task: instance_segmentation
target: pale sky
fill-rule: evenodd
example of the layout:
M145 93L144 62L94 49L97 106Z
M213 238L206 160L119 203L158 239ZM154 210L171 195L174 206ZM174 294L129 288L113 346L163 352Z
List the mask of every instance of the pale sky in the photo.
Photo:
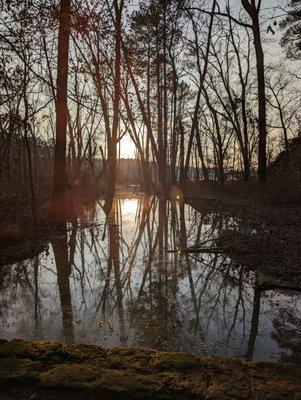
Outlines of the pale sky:
M301 62L288 60L285 57L285 53L279 43L282 33L278 27L278 25L274 27L275 31L275 35L266 32L268 25L276 19L278 23L283 17L284 12L280 8L285 8L288 4L289 0L262 0L261 12L262 18L262 35L265 53L265 62L267 66L274 63L278 65L282 65L292 71L300 71L301 67ZM120 157L125 158L135 158L135 146L129 137L125 136L121 141ZM230 6L233 14L241 9L241 0L230 0ZM206 8L210 9L210 5L212 4L212 0L206 0L204 3ZM220 0L219 5L226 4L226 0ZM135 7L136 0L131 4Z

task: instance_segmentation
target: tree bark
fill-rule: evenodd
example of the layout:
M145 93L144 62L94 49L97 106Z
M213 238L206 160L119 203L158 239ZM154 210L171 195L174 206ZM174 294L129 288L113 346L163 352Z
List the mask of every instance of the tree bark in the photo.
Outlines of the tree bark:
M71 13L70 0L61 0L60 4L59 23L58 50L58 59L57 64L58 68L57 75L56 113L56 138L54 156L53 186L51 208L50 213L50 217L55 223L64 221L66 218L66 200L65 196L67 180L66 169L66 138L68 114L67 105L68 66L68 61Z
M123 0L118 5L118 0L114 0L115 20L115 64L114 87L113 112L113 120L111 136L108 139L108 149L107 186L106 199L104 209L107 214L110 212L115 194L115 188L117 177L117 147L118 137L119 115L121 92L121 25L123 4Z
M259 131L258 154L258 177L261 182L266 182L266 163L267 165L266 148L267 129L266 120L266 105L265 84L264 55L261 42L259 22L257 17L254 21L253 33L254 37L254 43L256 54L257 73L258 87L258 117Z
M267 128L266 117L266 106L265 83L264 56L262 45L259 20L259 13L261 2L258 3L258 6L255 5L255 1L241 0L243 6L246 11L252 20L252 29L256 59L257 80L258 88L258 129L259 133L258 138L258 178L260 182L264 183L266 180L267 159L266 152Z

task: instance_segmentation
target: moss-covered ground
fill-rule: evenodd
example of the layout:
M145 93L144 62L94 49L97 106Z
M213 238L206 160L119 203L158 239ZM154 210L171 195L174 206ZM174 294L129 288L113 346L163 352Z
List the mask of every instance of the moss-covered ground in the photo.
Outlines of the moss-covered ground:
M158 352L152 350L128 348L124 347L104 349L97 346L78 344L64 344L56 342L29 342L21 340L4 341L0 341L0 398L8 400L17 399L53 400L57 399L64 400L91 399L95 400L112 399L202 399L231 400L240 399L261 400L265 399L274 400L282 399L297 400L301 399L301 368L287 364L244 362L239 360L220 357L198 357L191 354Z

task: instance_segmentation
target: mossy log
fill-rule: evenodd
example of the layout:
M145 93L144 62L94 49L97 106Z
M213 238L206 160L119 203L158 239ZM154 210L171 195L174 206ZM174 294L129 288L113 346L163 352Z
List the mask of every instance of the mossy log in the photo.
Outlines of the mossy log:
M171 353L123 347L104 349L97 346L80 344L64 344L57 342L31 342L20 340L7 341L3 340L0 343L0 399L13 400L33 399L37 400L72 399L157 399L186 399L227 400L244 399L259 400L268 399L272 400L285 399L294 400L301 399L301 370L294 365L262 362L243 362L239 360L221 357L200 357L184 353Z

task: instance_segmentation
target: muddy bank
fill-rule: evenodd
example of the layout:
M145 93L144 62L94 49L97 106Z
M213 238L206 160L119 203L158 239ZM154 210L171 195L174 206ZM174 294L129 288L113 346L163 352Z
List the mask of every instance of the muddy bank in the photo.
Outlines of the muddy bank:
M13 264L20 261L37 256L40 253L47 248L47 244L59 234L49 217L50 197L41 198L37 200L36 211L36 220L34 221L31 208L27 199L19 198L12 198L0 199L0 266L7 264ZM83 224L90 224L90 216L93 212L95 201L88 198L81 197L69 193L67 197L67 202L68 206L66 218L68 223L75 223L79 217Z
M214 399L218 400L251 399L299 399L301 395L301 388L299 384L301 377L300 368L287 364L244 362L234 359L215 357L202 358L184 353L167 353L150 350L121 347L106 349L90 345L72 344L64 345L58 342L31 342L16 340L10 342L0 341L0 381L2 398L12 399L15 392L18 388L18 398L52 399L57 398L64 399L101 399L109 395L113 398L162 399Z
M216 186L209 186L202 187L202 196L199 192L197 197L188 197L187 201L198 211L210 213L210 209L232 219L232 223L220 236L212 246L217 248L229 256L233 265L239 265L264 275L264 281L263 285L273 287L281 287L301 290L301 205L274 205L258 200L255 195L248 198L231 193Z
M25 206L23 211L16 209L5 210L6 215L0 214L1 225L0 232L0 267L9 264L13 264L20 261L37 256L40 253L45 249L49 238L52 233L52 229L42 221L38 227L34 227L32 219L26 207Z

